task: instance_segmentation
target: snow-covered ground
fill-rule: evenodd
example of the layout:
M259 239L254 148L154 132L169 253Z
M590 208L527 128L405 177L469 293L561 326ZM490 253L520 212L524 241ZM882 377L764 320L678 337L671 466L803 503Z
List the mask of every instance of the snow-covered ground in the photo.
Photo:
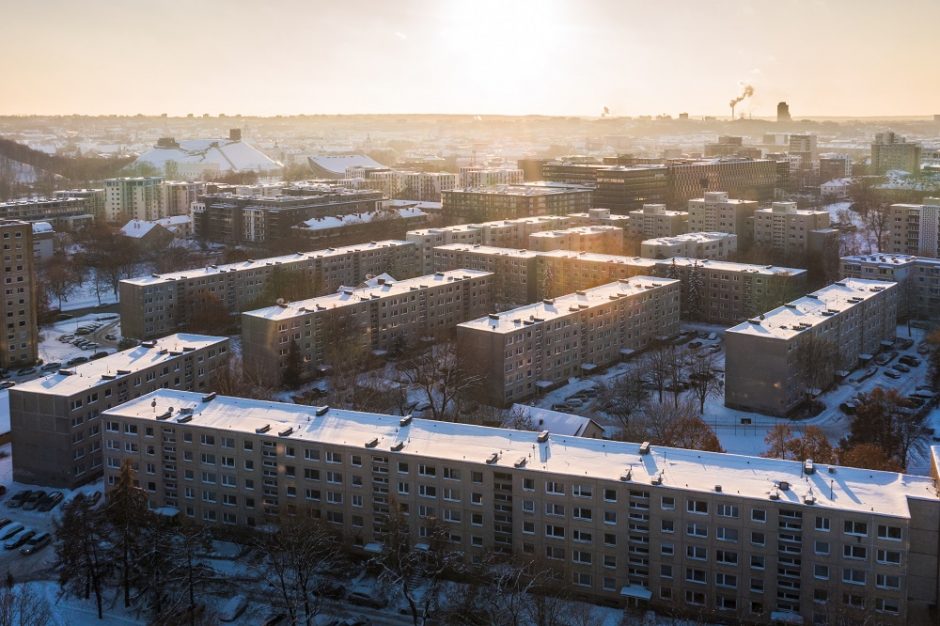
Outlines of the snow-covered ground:
M723 403L723 395L707 399L702 418L715 432L725 450L730 453L749 455L761 455L768 449L764 439L771 428L780 423L788 423L795 434L799 434L808 425L820 426L834 445L848 432L851 418L839 409L840 404L877 387L894 388L907 396L927 382L928 366L926 358L917 354L916 347L924 338L924 330L901 325L897 329L897 337L902 338L910 337L915 344L907 350L896 348L900 354L909 354L920 358L921 364L896 380L886 376L884 372L897 362L896 358L885 366L878 366L876 374L864 381L853 382L856 376L863 368L854 371L841 383L820 396L819 400L825 404L825 409L817 416L802 420L792 420L726 408ZM568 383L541 396L530 404L545 408L561 403L577 391L603 384L631 370L635 363L619 363L596 375L570 379ZM683 330L694 330L700 333L715 332L719 339L695 338L703 343L701 351L714 344L722 345L721 338L724 327L705 324L683 324ZM562 410L591 417L608 429L615 427L615 423L601 414L596 413L592 404L587 402L583 407ZM908 472L924 474L930 469L926 458L911 457ZM933 426L940 437L940 408L931 413ZM716 366L723 370L724 356L723 351L716 355ZM672 399L667 391L666 398Z

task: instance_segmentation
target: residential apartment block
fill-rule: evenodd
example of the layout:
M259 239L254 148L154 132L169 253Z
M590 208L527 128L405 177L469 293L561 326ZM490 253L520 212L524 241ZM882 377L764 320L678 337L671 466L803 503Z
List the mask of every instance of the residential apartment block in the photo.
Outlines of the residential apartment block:
M775 188L779 186L777 163L769 159L750 159L735 157L723 157L712 159L672 159L667 164L669 175L669 201L672 206L685 206L689 200L702 197L703 192L710 190L722 190L737 198L766 201L773 198Z
M433 249L439 246L451 244L478 245L505 248L526 248L529 244L528 238L532 233L567 227L571 221L567 216L556 216L552 215L492 221L475 224L468 224L408 231L405 236L406 240L414 243L418 247L423 273L437 271L433 265Z
M0 367L7 368L23 367L35 363L38 356L37 298L39 289L46 289L38 282L33 237L33 223L22 221L1 219L0 224L0 238L2 242L3 264L0 273L4 291L0 306L0 314L5 322L5 327L0 335Z
M758 202L751 200L731 199L725 191L704 192L703 197L689 200L688 204L689 232L723 232L735 234L738 238L738 244L741 249L748 249L753 239L753 222L754 214L758 207Z
M163 178L159 177L110 178L104 181L105 195L104 219L109 222L117 222L124 223L129 220L134 219L146 221L153 221L166 216L162 208L161 198Z
M415 537L426 536L435 523L447 530L447 547L480 564L494 553L549 565L573 591L598 601L634 606L749 623L880 623L893 626L936 623L939 502L937 490L940 449L932 448L930 477L757 457L748 457L578 437L167 390L159 390L103 413L106 485L115 484L123 461L130 460L150 508L173 507L185 518L211 525L262 527L286 516L312 514L340 533L349 547L368 554L385 549L388 514L399 514Z
M891 205L888 216L887 235L885 243L886 252L937 258L940 254L938 243L940 230L940 198L925 198L923 204L897 204Z
M728 329L725 333L726 361L725 405L735 409L755 411L770 415L785 416L805 399L805 387L799 376L800 345L812 337L828 342L836 352L835 370L850 371L859 365L859 356L877 354L883 340L894 340L896 326L898 294L897 283L865 279L846 278Z
M13 453L13 477L17 482L65 488L72 488L100 477L102 469L102 425L100 416L103 411L158 389L207 390L214 384L218 369L227 365L229 338L177 333L142 345L17 385L9 390Z
M493 167L465 166L458 169L458 187L463 188L480 188L501 185L512 185L522 183L524 179L524 170L514 167Z
M463 268L493 273L493 303L496 310L514 307L534 302L538 299L537 264L540 255L534 251L477 245L449 244L433 248L432 262L433 272L443 272Z
M635 236L641 239L646 239L672 236L688 232L688 221L689 217L688 212L667 210L665 204L645 204L642 209L630 212L630 219L628 223L628 230Z
M682 318L721 324L735 324L806 292L807 270L769 265L760 265L680 257L656 261L655 275L681 280L682 292ZM694 283L698 286L694 291L689 287Z
M773 202L771 208L757 210L754 215L754 245L768 248L787 256L802 256L814 247L814 235L825 236L817 231L830 230L831 219L829 212L824 210L810 210L798 209L795 202Z
M511 219L544 215L564 215L569 213L586 211L592 207L593 190L587 186L542 182L479 188L456 189L442 193L443 215L451 223L461 223Z
M160 191L161 212L164 216L189 215L192 203L197 201L199 195L205 192L205 183L186 181L164 181L161 186Z
M633 277L654 274L657 263L654 259L563 250L558 250L539 254L537 259L536 298L531 301L544 298L552 298Z
M641 256L649 258L662 259L678 256L705 259L726 260L737 253L737 235L724 232L691 232L678 235L645 240L641 242Z
M869 255L847 256L841 259L840 274L846 277L894 282L898 284L898 315L900 320L909 317L920 319L935 319L940 317L940 259L896 254L873 254Z
M622 228L615 226L577 226L560 230L547 230L530 234L528 240L528 248L537 251L572 250L605 254L622 254L624 245L624 234Z
M312 291L321 295L334 292L342 285L357 286L365 277L387 273L401 280L419 275L419 266L415 244L406 241L390 240L241 262L123 280L119 286L122 332L125 337L150 338L178 331L188 323L193 307L208 298L218 300L232 315L258 303L270 278L277 272L298 272L312 287Z
M313 376L322 365L330 365L330 350L343 343L353 342L368 350L387 352L413 344L427 337L439 338L452 332L457 324L489 312L493 306L493 274L476 270L458 269L399 281L378 280L375 286L341 289L338 293L295 302L285 302L242 314L242 350L246 369L265 384L276 385L281 383L293 342L301 357L303 370L299 374L303 377Z
M878 133L871 145L871 163L873 174L884 174L893 170L904 171L913 174L919 173L922 148L919 144L907 141L905 137L897 135L893 132Z
M335 246L350 245L378 238L403 238L408 230L427 225L429 217L427 213L417 208L389 208L373 212L343 214L345 215L312 218L291 227L292 239L305 241L304 248L319 249Z
M89 207L86 199L69 197L57 197L52 199L44 198L34 198L8 201L0 203L0 219L24 220L32 222L41 221L49 223L59 230L73 230L92 223L96 217Z
M638 276L494 314L457 325L458 358L482 379L480 397L490 404L504 406L532 396L567 381L569 377L591 372L621 359L625 355L644 348L656 339L674 335L678 331L679 313L679 283L674 280Z
M103 188L93 188L91 189L81 189L59 190L53 192L53 199L74 198L85 200L85 209L84 214L91 215L93 219L98 220L104 219L106 193Z
M608 209L616 213L625 214L649 204L664 203L668 198L668 170L662 164L655 165L623 166L613 166L595 169L596 181L594 200L595 206Z

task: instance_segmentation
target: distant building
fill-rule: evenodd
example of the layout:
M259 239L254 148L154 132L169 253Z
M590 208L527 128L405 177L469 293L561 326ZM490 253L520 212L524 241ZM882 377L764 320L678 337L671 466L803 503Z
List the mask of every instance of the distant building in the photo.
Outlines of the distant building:
M596 188L594 194L594 206L608 209L613 213L626 214L647 204L657 204L666 202L668 197L668 173L666 168L661 165L649 165L645 166L614 166L596 170Z
M280 304L242 313L242 348L246 369L264 383L272 385L280 384L287 366L292 342L301 356L302 371L297 373L305 378L314 376L322 365L339 365L330 361L329 348L340 342L354 342L368 350L385 352L408 347L427 337L439 337L451 332L457 324L484 314L492 309L493 275L484 271L459 269L398 281L379 280L376 286L342 289L337 293L300 301Z
M874 174L883 174L892 170L898 170L907 172L911 174L918 174L920 170L920 162L922 149L919 144L907 142L906 138L895 134L894 132L889 131L877 134L874 141L871 145L871 166Z
M98 188L94 189L82 189L60 190L53 192L53 198L57 199L68 198L76 198L84 200L85 204L85 214L89 214L96 220L101 220L105 219L105 200L106 196L104 188Z
M818 168L819 176L819 180L826 181L848 178L852 175L852 160L848 155L827 153L819 156L819 163Z
M940 319L940 259L902 254L875 253L877 254L841 257L840 274L850 278L859 278L894 282L898 284L898 319Z
M444 218L452 222L471 222L500 220L549 215L563 215L575 212L586 211L592 206L593 194L591 189L583 186L541 182L480 188L460 189L442 192Z
M640 239L648 239L662 237L668 237L688 232L688 225L689 213L682 211L668 210L664 204L646 204L639 210L631 211L628 226L629 232Z
M37 277L32 224L24 221L12 220L0 220L0 235L3 239L4 263L0 270L0 276L5 287L5 296L0 302L0 314L6 323L4 332L0 336L0 368L16 368L34 364L38 357L37 290L47 287L39 282Z
M788 102L780 101L777 106L777 123L786 122L790 122L792 118L789 109Z
M131 220L123 226L120 231L123 236L132 239L142 246L148 248L155 250L165 248L174 238L173 234L155 221Z
M161 186L161 212L163 216L189 215L191 205L205 189L205 184L197 182L177 181L164 181Z
M679 281L644 277L623 280L473 320L457 325L458 357L482 379L481 400L500 407L525 399L567 381L570 377L592 372L620 360L626 355L645 348L656 339L673 336L678 330L679 314ZM550 345L558 348L547 356L543 353ZM605 332L594 332L599 324L602 319Z
M183 140L178 141L172 137L161 137L152 148L139 156L133 165L147 165L153 167L162 175L168 178L190 180L211 175L253 171L266 175L279 173L283 166L247 142L242 141L241 129L231 129L228 138L214 138Z
M834 375L839 371L848 372L858 367L860 355L873 355L879 351L883 340L893 340L896 328L898 290L896 283L852 278L847 278L728 329L724 334L726 350L725 405L731 408L784 417L806 398L806 383L800 380L800 344L813 338L829 342L835 352Z
M538 300L537 265L540 254L533 251L510 248L453 243L434 247L432 251L432 272L444 272L464 268L493 273L493 300L497 310L520 306Z
M938 243L940 228L940 198L925 198L922 204L895 204L890 206L884 252L937 258L940 254Z
M540 432L547 431L552 434L601 439L604 435L604 428L590 418L573 414L531 406L524 404L513 404L510 410L510 419L524 419L530 422L532 430Z
M753 222L754 214L758 207L758 201L735 199L729 198L728 193L721 191L706 191L702 197L688 200L689 232L722 232L735 234L738 238L737 244L740 249L745 250L749 248L753 240Z
M487 167L467 166L459 168L458 177L458 187L463 188L473 188L488 187L500 185L512 185L524 182L524 171L515 167Z
M49 260L54 256L55 248L55 231L51 224L47 222L32 222L32 233L34 260L38 263L42 263Z
M852 178L841 178L825 181L820 186L820 197L825 200L829 199L842 200L847 198L849 190L852 184Z
M761 158L762 152L760 148L753 146L743 146L743 137L735 136L719 136L716 143L706 143L704 147L704 157L709 158L713 157L736 156L757 159Z
M669 180L669 203L673 206L684 206L691 199L701 197L706 190L725 191L733 197L751 200L771 200L778 185L777 163L769 159L745 159L738 157L723 157L711 159L676 159L667 163Z
M358 167L380 169L388 169L387 167L365 155L359 154L348 154L346 155L317 155L307 157L308 163L313 172L313 178L334 179L346 178L348 168Z
M534 251L549 251L561 249L600 253L605 254L619 254L623 253L624 235L622 228L614 226L577 226L560 230L547 230L530 234L528 240L528 248Z
M812 170L818 159L817 136L810 134L789 134L789 145L788 154L799 157L802 170Z
M310 249L317 249L359 243L378 238L404 238L407 230L426 225L429 216L418 208L401 208L399 209L382 209L378 211L312 218L292 227L293 239L302 239Z
M51 199L37 198L16 200L0 203L0 219L10 219L34 222L48 222L55 228L65 231L77 230L94 222L95 216L88 207L86 199L75 197L56 197Z
M131 219L151 221L164 217L161 201L161 190L163 179L159 177L144 177L128 178L105 179L105 204L104 219L109 222L120 222Z
M754 245L774 250L786 256L795 255L805 255L811 247L811 239L813 231L830 228L831 220L829 212L824 210L810 210L798 209L795 202L774 202L771 208L756 210L754 221Z
M703 259L726 260L737 252L737 236L731 233L719 232L691 232L670 237L664 237L645 240L641 242L641 256L646 258L663 259L674 257L687 257Z

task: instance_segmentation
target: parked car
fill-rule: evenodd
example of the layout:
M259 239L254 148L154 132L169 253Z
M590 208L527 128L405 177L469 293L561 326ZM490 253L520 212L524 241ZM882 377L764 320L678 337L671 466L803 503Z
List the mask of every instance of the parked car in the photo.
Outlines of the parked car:
M889 369L884 371L884 375L892 379L899 379L901 376L901 374L893 370Z
M8 550L12 550L20 547L37 534L35 530L28 529L13 536L5 542L4 547Z
M43 512L47 512L55 508L64 498L63 493L56 491L45 496L39 503L36 509Z
M5 541L9 539L24 529L23 525L19 523L16 523L11 526L8 526L1 531L0 532L0 540Z
M13 522L10 518L2 518L4 519L0 519L0 530L1 530Z
M61 362L51 362L43 365L40 369L43 371L50 371L59 369L61 366Z
M90 361L91 360L96 360L102 358L103 358L109 355L109 352L105 351L99 351L101 352L96 352L88 357Z
M84 350L94 350L101 346L96 342L88 342L82 346L83 351Z
M0 381L0 389L7 389L12 387L16 385L15 381L9 380L4 380Z
M17 508L21 507L27 498L32 494L32 490L24 490L14 495L7 501L7 505L11 508Z
M930 347L926 344L922 344L918 346L917 350L918 354L923 355L927 355L930 351Z
M248 603L247 598L243 595L236 595L228 600L223 606L219 613L219 620L225 622L231 622L235 620L246 610Z
M89 358L84 356L80 356L71 359L65 363L68 366L73 366L79 364L88 362Z
M23 368L17 371L17 376L22 376L31 375L36 373L36 367L29 367L27 368Z
M906 373L910 372L911 368L904 364L900 362L893 364L892 369L893 369L899 372Z
M106 334L105 337L105 339L111 341L115 341L117 340L117 336L113 334Z
M839 406L840 410L845 413L850 415L856 413L857 406L854 402L850 401L845 401L847 402L842 402Z
M39 551L40 550L51 543L52 538L51 533L46 532L35 535L26 541L25 545L21 549L21 554L25 555L29 555Z
M36 509L42 499L46 496L45 492L41 490L36 490L38 491L34 491L24 500L22 508L25 510L32 510Z
M90 334L94 330L88 327L80 327L76 329L75 334L78 335L85 335Z
M920 366L921 360L914 356L905 354L898 359L900 363L902 363L911 367L915 367Z
M695 340L688 343L688 348L694 350L699 348L703 345L703 341Z
M913 340L909 338L900 338L897 343L900 348L905 350L913 346Z

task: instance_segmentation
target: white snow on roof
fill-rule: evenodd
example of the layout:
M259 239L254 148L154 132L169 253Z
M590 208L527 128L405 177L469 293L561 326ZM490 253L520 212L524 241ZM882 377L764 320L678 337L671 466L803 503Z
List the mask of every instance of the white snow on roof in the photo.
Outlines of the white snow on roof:
M243 316L257 317L268 319L286 319L306 315L314 311L333 309L375 299L392 297L418 290L473 279L493 276L492 273L478 270L458 269L408 279L400 281L386 282L375 287L369 286L352 289L344 288L333 294L263 308L242 313Z
M590 226L578 226L557 230L541 231L533 233L529 236L539 238L549 238L562 237L575 234L582 235L594 235L608 233L622 233L622 228L616 226L604 225L592 225Z
M699 243L705 243L716 242L725 239L737 238L736 234L721 232L692 232L673 236L667 236L649 239L642 241L642 245L675 245L692 242Z
M53 226L48 222L32 222L32 230L34 234L38 234L45 233L55 232Z
M270 171L280 169L283 165L272 159L256 148L245 142L226 139L194 139L178 141L178 147L170 148L154 147L139 156L135 164L145 163L162 170L170 160L180 164L215 166L220 171Z
M368 223L372 222L376 217L394 219L415 219L427 216L422 210L415 208L400 208L392 211L353 213L340 216L329 216L309 219L302 223L305 228L311 230L321 230Z
M785 275L798 276L806 273L805 269L791 268L769 265L760 265L709 259L701 259L686 257L675 257L655 262L660 265L674 263L679 267L695 265L708 269L722 271L752 273L764 275Z
M133 238L143 238L153 229L156 224L154 222L136 219L132 219L121 228L121 233L125 236Z
M842 257L842 262L884 266L907 266L917 264L940 265L940 259L920 256L901 254L879 253L874 254L849 256Z
M346 172L347 168L353 167L376 168L382 168L386 167L366 155L358 154L348 154L346 155L321 155L307 156L310 163L315 166L339 176L344 176Z
M122 280L121 282L142 286L152 285L177 280L198 279L221 273L247 271L264 268L268 266L292 263L296 262L333 256L341 256L351 252L397 246L413 246L413 243L401 240L386 240L306 252L298 252L293 254L221 265L214 265L203 268L196 268L181 271Z
M765 313L758 318L746 321L726 330L726 333L739 333L775 339L787 340L853 307L857 304L875 297L886 290L895 288L898 283L858 278L845 278L782 306Z
M451 251L459 251L463 252L467 251L482 254L505 256L521 259L530 259L535 257L542 256L542 253L525 249L506 248L489 246L478 244L474 244L452 243L439 246L435 246L434 250Z
M645 276L636 276L588 289L512 309L501 313L496 313L460 324L459 327L496 333L508 333L528 328L533 324L563 318L576 312L609 304L612 300L636 295L673 284L679 284L678 280Z
M538 431L547 430L553 434L576 436L582 436L585 430L593 420L587 417L521 404L513 404L510 413L527 417L531 420L533 428Z
M572 481L597 478L649 489L653 478L661 476L663 487L691 492L714 493L715 485L722 485L731 499L744 498L770 503L768 495L781 480L790 483L790 489L779 491L779 503L793 506L869 513L909 519L908 497L937 501L936 486L930 477L842 467L817 467L815 474L804 474L802 462L652 446L649 454L639 455L639 444L552 434L546 443L537 442L538 433L416 418L401 426L402 417L331 409L319 416L317 407L222 396L204 402L202 394L163 388L106 411L102 415L153 421L173 407L175 416L181 408L192 409L192 419L176 428L197 429L203 427L304 444L346 445L368 452L367 443L375 443L372 449L403 458L463 461L483 465L494 452L497 460L489 466L508 472L545 473L569 476ZM811 493L815 498L814 505L803 504L803 498ZM400 452L389 452L393 445L404 444ZM630 481L620 481L627 470L631 470ZM270 427L265 435L256 435L257 429ZM523 458L524 468L514 467Z
M572 251L566 250L555 250L548 252L539 252L538 255L544 257L556 258L577 259L601 263L619 264L649 268L654 268L660 261L654 259L641 257L631 257L598 253Z
M178 358L182 354L200 349L227 344L228 337L213 336L187 333L177 333L155 340L153 347L148 347L147 342L130 349L115 353L105 357L67 368L63 364L63 370L73 372L70 376L58 372L20 384L15 387L16 392L42 393L67 396L90 388L101 383L104 375L118 375L119 371L126 372L120 376L128 375L146 368Z

